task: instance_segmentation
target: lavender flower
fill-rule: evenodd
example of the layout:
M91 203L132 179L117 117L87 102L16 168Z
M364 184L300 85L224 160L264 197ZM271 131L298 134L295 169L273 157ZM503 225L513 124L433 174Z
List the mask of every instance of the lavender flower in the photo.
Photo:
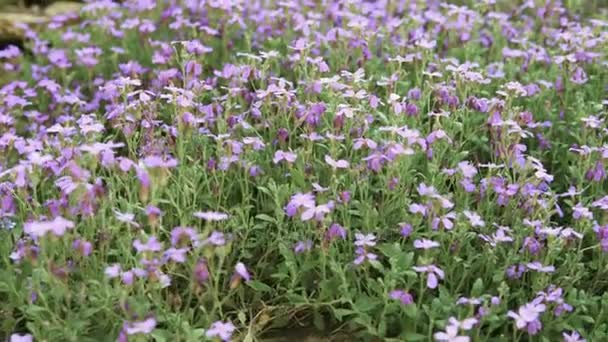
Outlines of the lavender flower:
M313 244L312 240L307 240L305 241L300 241L295 244L294 248L294 252L297 254L303 253L311 250L313 246Z
M564 342L586 342L586 341L578 332L574 331L573 331L569 334L565 332L562 333L563 339Z
M33 336L29 334L19 334L15 333L10 336L10 338L9 342L33 342Z
M280 163L281 161L285 161L288 163L293 163L296 161L297 157L296 153L291 152L287 152L279 150L275 152L273 159L273 163L276 164Z
M237 328L230 322L215 321L205 333L208 338L212 338L216 337L224 341L228 341L231 339L232 335Z
M345 160L335 160L328 155L325 155L325 162L329 165L334 169L344 169L349 168L350 164Z
M378 259L378 257L376 254L369 252L363 248L362 247L358 247L355 251L355 252L357 256L354 261L355 266L356 265L360 265L364 263L366 261L374 261Z
M445 277L444 271L434 265L428 265L424 266L413 266L413 270L419 273L427 273L427 287L431 289L435 289L438 285L440 279L444 279Z
M440 245L439 243L431 240L425 239L418 239L414 241L414 247L418 249L430 249L439 247Z
M119 276L121 272L121 266L118 264L114 264L105 268L104 274L110 279L111 279L115 278Z
M539 318L541 313L545 311L546 307L544 304L527 303L519 308L518 312L508 311L507 316L514 319L516 323L516 327L519 329L526 329L529 334L533 335L537 333L540 328L541 324Z
M155 236L150 236L145 243L143 243L138 239L134 240L133 245L137 252L138 253L153 252L157 252L162 250L162 245L157 239Z
M398 290L394 290L389 293L389 297L392 299L400 301L402 305L408 305L413 304L414 300L413 301L413 296L406 291L397 289Z
M331 224L325 235L326 240L328 241L332 241L339 238L340 239L344 240L346 237L346 230L340 225L336 223L332 223L334 224Z
M74 228L74 222L67 220L60 216L59 216L50 221L37 221L29 222L25 223L24 228L24 232L29 235L33 238L39 238L45 235L49 232L51 232L56 236L63 236L68 228L69 229Z
M153 318L149 318L142 321L125 323L124 329L128 335L143 334L149 334L155 329L156 325L156 320Z
M372 247L376 245L376 238L374 234L366 234L356 233L355 236L356 241L354 242L355 246L362 247Z

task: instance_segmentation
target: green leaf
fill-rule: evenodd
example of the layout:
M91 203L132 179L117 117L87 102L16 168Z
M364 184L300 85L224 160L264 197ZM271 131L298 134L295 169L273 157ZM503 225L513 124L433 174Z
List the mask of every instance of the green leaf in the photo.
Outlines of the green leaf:
M156 341L162 342L167 341L171 338L171 334L168 331L159 329L155 329L151 334L151 335L154 339Z
M427 339L427 337L426 335L410 332L404 334L404 341L422 341Z
M315 327L316 328L321 331L324 331L326 325L324 317L316 310L313 313L313 323Z
M379 301L368 296L361 296L356 302L354 306L357 311L366 313L374 309L379 303Z
M471 295L473 297L477 297L482 295L484 288L483 280L480 278L478 278L474 283L472 288Z
M412 318L416 318L418 314L418 310L416 306L417 305L412 304L410 305L406 305L404 309L404 313L405 313L407 317Z
M257 216L256 214L256 219L258 219L266 222L275 223L277 222L276 219L266 214L258 214Z
M245 283L253 289L260 292L272 292L272 288L265 284L259 281L252 280Z
M344 309L335 308L333 311L334 315L337 320L342 320L343 318L343 317L354 314L355 312L349 309Z

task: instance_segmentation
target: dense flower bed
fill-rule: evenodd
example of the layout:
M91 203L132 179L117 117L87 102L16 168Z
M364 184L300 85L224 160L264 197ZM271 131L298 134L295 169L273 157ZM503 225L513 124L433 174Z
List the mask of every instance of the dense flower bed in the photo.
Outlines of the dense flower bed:
M44 32L27 31L29 54L11 46L0 51L0 338L23 341L153 340L157 341L256 340L268 332L308 323L321 330L348 332L352 340L437 341L603 341L608 339L608 226L605 164L607 157L606 99L608 21L578 17L555 0L501 4L490 0L469 2L469 8L433 1L193 1L126 0L123 4L95 0L85 5L79 16L57 16Z

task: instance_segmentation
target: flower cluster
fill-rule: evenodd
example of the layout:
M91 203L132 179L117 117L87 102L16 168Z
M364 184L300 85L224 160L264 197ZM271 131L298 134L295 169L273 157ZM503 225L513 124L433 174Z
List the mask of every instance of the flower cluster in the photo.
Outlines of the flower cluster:
M478 340L607 341L604 291L608 245L608 197L605 193L608 140L607 115L608 17L595 1L502 1L380 0L294 1L104 0L83 2L79 12L56 15L42 25L18 25L25 40L19 47L0 42L0 293L0 335L14 341L130 340L249 341L294 328L296 322L345 334L348 340L408 340L467 341Z

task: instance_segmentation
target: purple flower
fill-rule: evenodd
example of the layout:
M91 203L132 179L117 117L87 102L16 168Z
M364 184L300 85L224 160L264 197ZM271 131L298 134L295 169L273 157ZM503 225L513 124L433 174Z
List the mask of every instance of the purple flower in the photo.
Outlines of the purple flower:
M574 331L573 331L569 334L568 334L565 332L562 333L563 339L564 342L586 342L586 341L578 332Z
M527 249L531 255L537 255L542 249L542 244L536 238L532 237L526 237L523 243L522 250L523 252L523 249Z
M190 242L195 248L200 244L198 235L194 229L189 227L175 227L171 232L171 238L170 238L172 246L179 246L186 245Z
M582 203L578 202L572 209L573 209L573 218L576 220L580 220L581 218L586 219L590 219L594 218L592 213L588 208L583 206Z
M414 247L418 249L430 249L439 247L440 245L439 243L431 240L425 239L418 239L414 241Z
M331 156L327 155L325 155L324 159L326 160L324 161L334 169L345 169L349 167L350 165L348 161L344 160L334 160Z
M520 264L518 265L514 265L507 268L506 273L507 277L511 279L519 279L523 275L526 270L526 266Z
M586 73L582 67L578 66L579 67L576 67L570 78L570 80L574 83L579 85L584 84L588 81L588 78Z
M354 242L355 246L361 247L365 247L367 246L371 247L376 245L376 237L372 234L366 234L356 233L355 236L356 241Z
M177 167L178 163L177 159L165 157L157 156L148 156L142 160L143 164L148 168L164 168L164 169Z
M367 251L363 248L362 247L358 247L355 251L355 252L357 256L354 261L355 266L356 265L360 265L366 261L366 260L371 261L375 261L379 257L375 254Z
M232 335L237 328L230 322L215 321L210 327L205 334L208 338L212 338L216 337L221 339L223 341L228 341L231 339Z
M336 223L332 223L334 224L331 224L325 235L326 240L328 241L332 241L339 238L340 239L344 240L346 237L346 230L340 225Z
M23 335L15 333L10 336L10 338L9 342L33 342L33 336L29 334L23 334Z
M171 247L165 251L163 255L165 260L170 260L179 263L184 263L186 260L186 255L188 251L187 249L183 248L179 248L179 249Z
M435 333L433 336L435 341L446 342L470 342L470 337L466 336L462 336L458 335L458 330L459 330L458 326L452 325L453 324L448 324L445 331Z
M421 96L421 92L419 88L413 88L408 91L407 96L410 99L415 101L419 100Z
M212 211L200 212L194 212L193 216L202 219L206 221L221 221L225 220L229 218L229 215L225 213Z
M119 276L121 272L121 266L118 264L114 264L105 268L104 274L110 279L111 279L115 278Z
M204 284L209 278L209 271L206 260L201 258L198 261L194 267L193 272L193 276L197 283L200 285Z
M226 239L224 234L222 232L214 231L213 231L207 239L206 242L216 246L222 246L226 243Z
M519 329L530 329L534 334L539 327L540 322L539 319L540 313L544 312L547 307L543 304L537 304L533 302L532 303L528 303L518 309L518 312L508 311L507 316L514 319L516 323L516 327Z
M148 217L157 217L161 215L162 213L162 211L157 207L153 205L149 205L145 208L145 212Z
M587 171L585 175L585 178L590 181L599 182L603 180L606 176L606 175L603 164L601 161L597 161L593 168Z
M413 231L413 228L411 224L407 223L400 225L400 235L405 238L409 237Z
M74 228L74 222L67 220L60 216L59 216L50 221L38 221L28 222L24 224L24 232L29 235L33 238L39 238L45 235L49 232L51 232L56 236L63 236L68 228L69 229Z
M237 276L245 280L245 281L249 281L251 278L251 277L246 267L242 262L238 262L235 266L235 276Z
M134 268L128 271L122 272L121 277L122 282L126 285L132 285L136 278L137 277L138 277L142 278L147 276L147 272L144 270L140 268Z
M532 270L543 273L551 273L555 271L555 267L551 265L547 266L543 266L540 262L536 261L535 262L529 263L525 266L530 270Z
M297 193L292 196L290 200L284 209L287 215L287 216L291 217L295 216L300 208L304 208L308 209L316 207L315 196L311 193Z
M346 203L350 202L350 200L351 196L349 191L343 191L342 193L341 191L338 201L340 203Z
M333 201L328 202L328 203L308 208L303 211L300 217L302 221L308 221L314 218L317 221L322 221L325 215L331 212L333 208Z
M542 322L539 320L535 320L535 321L528 323L526 329L529 335L535 335L542 330Z
M468 219L472 227L484 227L485 223L477 213L466 210L462 212Z
M152 317L143 321L135 322L128 322L124 324L124 329L128 335L141 334L149 334L155 329L156 325L156 320Z
M456 302L456 304L461 305L480 305L482 302L482 298L472 298L460 297Z
M427 273L427 287L431 289L435 289L438 285L438 279L444 279L445 275L444 271L434 265L427 265L425 266L414 266L413 268L415 272L422 273Z
M276 164L280 163L281 161L285 161L289 163L293 163L297 160L297 155L295 153L291 152L287 152L280 150L279 150L275 152L273 159L273 163Z
M473 178L477 173L477 169L468 161L463 161L458 163L458 167L465 178Z
M137 228L141 226L138 223L134 221L135 217L135 215L131 213L122 213L118 211L114 210L115 216L118 221L129 224Z
M411 294L404 290L397 289L390 292L389 295L390 298L395 300L399 300L403 305L408 305L413 303L414 302L413 297Z
M427 206L421 204L415 203L411 203L409 209L410 213L415 214L420 214L424 217L426 217L427 213Z
M294 249L294 251L297 255L298 254L312 250L313 244L312 240L307 240L305 241L300 241L295 244Z
M92 251L92 244L86 240L78 239L73 242L72 247L80 254L86 257L90 255Z
M495 233L490 236L485 235L483 234L479 234L479 237L490 244L493 248L494 247L499 243L503 243L512 242L513 240L514 239L506 234L511 230L507 227L499 227Z
M451 317L448 319L449 325L455 326L461 329L466 331L470 330L478 323L479 323L478 319L474 317L470 318L467 318L462 321L457 320L455 317Z
M136 249L137 253L148 252L157 252L162 250L162 245L157 239L155 236L151 236L147 241L146 243L142 243L141 240L137 239L133 242L133 247Z

